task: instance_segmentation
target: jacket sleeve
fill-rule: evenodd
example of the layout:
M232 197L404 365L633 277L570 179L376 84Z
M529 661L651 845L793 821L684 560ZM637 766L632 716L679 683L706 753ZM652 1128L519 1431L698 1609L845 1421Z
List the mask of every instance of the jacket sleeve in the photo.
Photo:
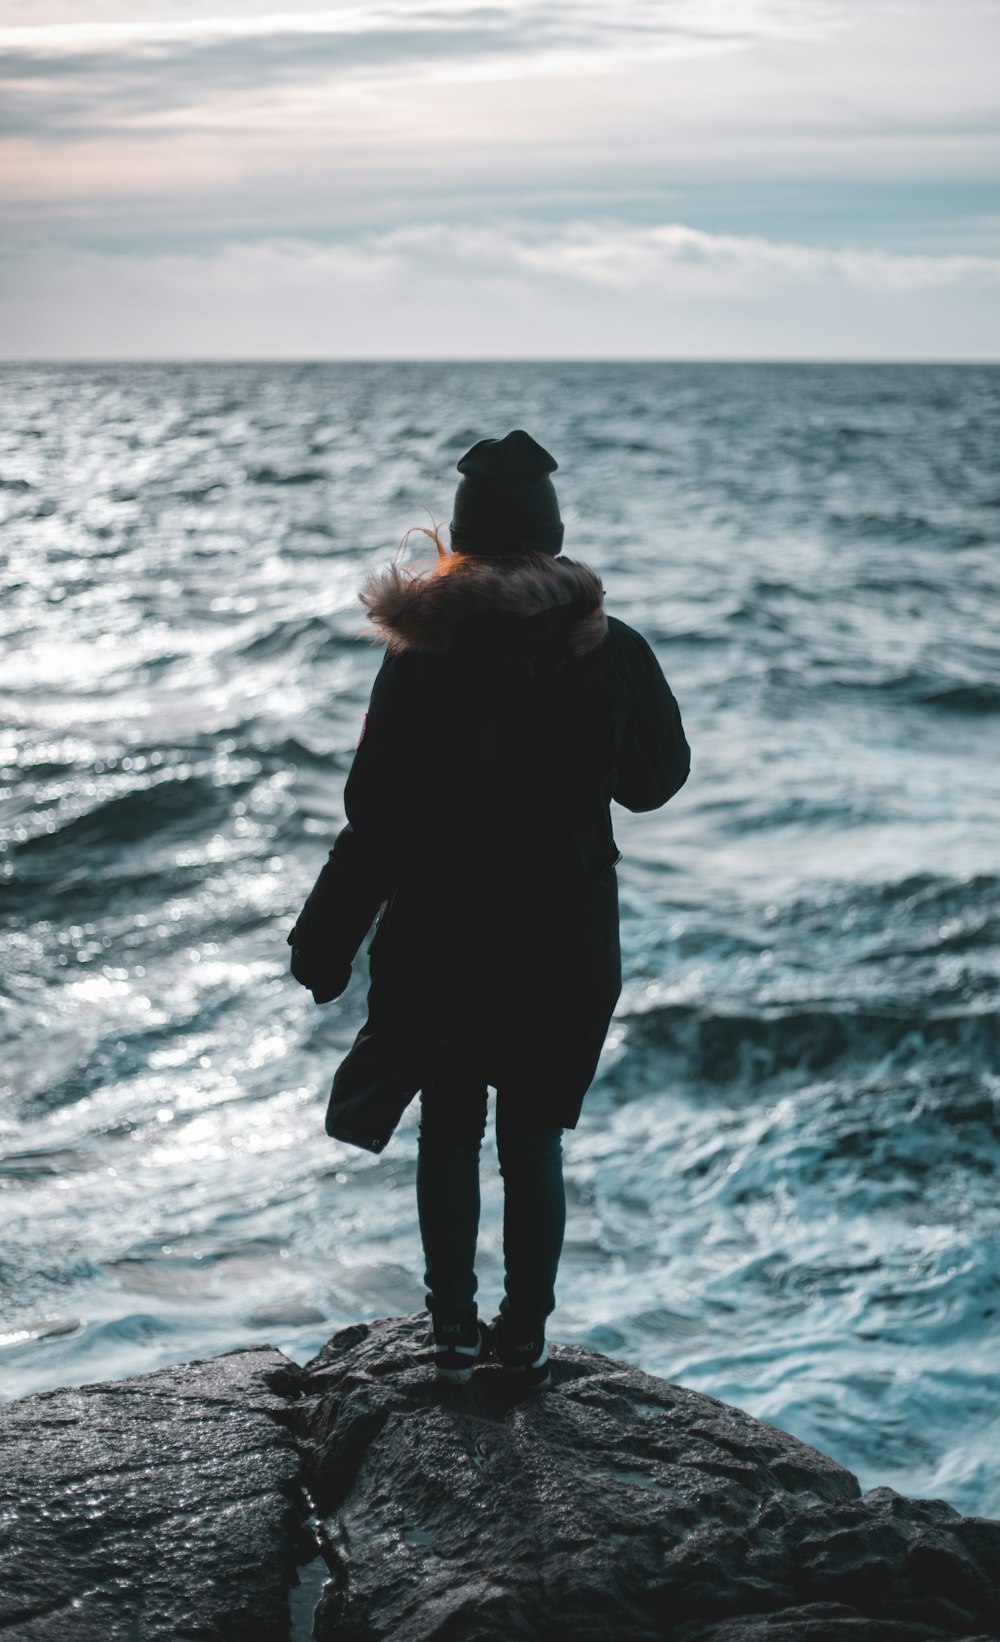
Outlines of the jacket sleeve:
M317 1004L337 996L347 987L356 954L382 903L391 895L399 873L405 818L413 803L417 758L417 697L407 656L387 653L376 677L362 731L344 790L346 820L287 940L292 949L292 974L313 992Z
M632 812L647 811L661 807L684 786L690 771L690 753L678 706L651 646L640 633L628 628L629 642L621 651L621 672L626 684L627 710L624 732L618 747L614 799Z

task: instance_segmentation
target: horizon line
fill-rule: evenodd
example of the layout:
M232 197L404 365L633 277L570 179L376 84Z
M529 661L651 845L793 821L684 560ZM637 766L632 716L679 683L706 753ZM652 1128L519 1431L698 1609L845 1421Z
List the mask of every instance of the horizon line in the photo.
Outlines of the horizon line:
M249 366L404 365L492 366L497 365L685 365L732 366L755 365L782 366L816 365L861 366L945 366L992 367L1000 365L1000 356L827 356L819 355L773 356L595 355L532 356L346 355L160 355L37 356L0 355L0 366L48 366L245 365Z

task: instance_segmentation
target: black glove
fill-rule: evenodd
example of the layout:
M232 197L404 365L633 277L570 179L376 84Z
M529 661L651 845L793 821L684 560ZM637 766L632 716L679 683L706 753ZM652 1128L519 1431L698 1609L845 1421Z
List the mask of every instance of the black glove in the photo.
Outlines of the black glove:
M304 952L296 943L296 929L292 928L287 937L287 943L292 949L290 965L292 975L300 984L310 990L317 1005L324 1004L337 998L346 990L352 975L352 967L350 963L337 966L318 967L309 963Z

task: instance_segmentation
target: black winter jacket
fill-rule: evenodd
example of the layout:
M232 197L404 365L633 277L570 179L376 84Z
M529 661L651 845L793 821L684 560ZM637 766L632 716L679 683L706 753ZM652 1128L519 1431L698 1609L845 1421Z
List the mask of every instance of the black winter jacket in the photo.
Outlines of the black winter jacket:
M360 595L386 647L344 792L347 819L290 935L293 972L320 1003L340 994L374 917L366 1020L333 1080L326 1125L329 1135L375 1152L384 1149L410 1099L431 1080L467 1078L490 1084L538 1124L575 1128L622 988L615 842L610 812L611 799L636 812L664 805L687 780L691 757L675 700L647 640L604 610L604 588L592 569L562 557L527 555L504 562L455 554L428 575L397 567L370 574Z

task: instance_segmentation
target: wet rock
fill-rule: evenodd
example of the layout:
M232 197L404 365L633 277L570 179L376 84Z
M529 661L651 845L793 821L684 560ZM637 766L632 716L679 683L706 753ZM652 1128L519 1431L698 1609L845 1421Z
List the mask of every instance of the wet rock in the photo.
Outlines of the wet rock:
M179 1642L199 1638L230 1642L282 1642L289 1635L288 1598L301 1519L298 1453L288 1426L300 1370L271 1347L260 1346L118 1382L56 1390L0 1406L0 1630L6 1642Z
M343 1330L303 1369L305 1399L297 1406L306 1478L323 1520L328 1562L334 1570L315 1618L317 1642L369 1642L378 1637L410 1642L738 1642L986 1642L1000 1634L1000 1524L962 1517L942 1502L908 1500L885 1488L862 1495L853 1474L795 1439L733 1408L582 1348L553 1346L554 1390L526 1401L514 1401L498 1369L481 1367L467 1387L439 1385L427 1360L425 1319L419 1314Z
M300 1636L326 1642L776 1642L996 1642L1000 1635L1000 1523L961 1516L944 1502L911 1500L882 1487L862 1496L855 1476L815 1450L736 1409L581 1347L552 1346L554 1390L524 1401L513 1396L499 1369L484 1365L464 1388L438 1383L429 1360L424 1313L344 1329L301 1370L269 1346L236 1352L125 1381L56 1391L0 1406L0 1635L8 1642L290 1642L290 1589ZM317 1504L321 1553L296 1584L296 1561L308 1555L303 1484Z

